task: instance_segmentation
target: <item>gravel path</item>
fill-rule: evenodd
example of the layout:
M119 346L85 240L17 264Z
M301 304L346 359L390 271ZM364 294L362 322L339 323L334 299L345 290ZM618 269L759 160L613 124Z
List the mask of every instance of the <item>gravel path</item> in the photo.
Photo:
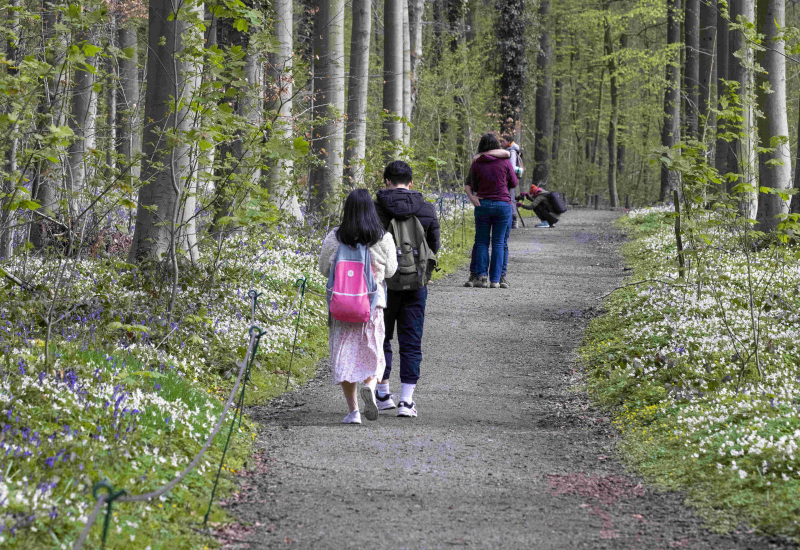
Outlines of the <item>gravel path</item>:
M550 548L767 548L790 547L744 531L721 536L708 532L676 494L658 494L624 469L614 451L617 437L606 415L591 408L585 395L570 389L579 376L573 358L589 319L599 313L599 297L619 285L625 272L615 248L623 237L611 227L614 212L573 209L554 229L520 229L512 232L509 289L464 289L465 269L430 286L427 310L422 375L415 397L420 415L415 419L397 418L391 410L359 427L340 423L347 410L340 389L331 385L327 364L308 386L267 406L250 410L251 416L263 423L258 453L241 479L242 491L227 502L242 524L222 534L228 548L296 547L317 549ZM393 390L399 390L399 378L392 379Z

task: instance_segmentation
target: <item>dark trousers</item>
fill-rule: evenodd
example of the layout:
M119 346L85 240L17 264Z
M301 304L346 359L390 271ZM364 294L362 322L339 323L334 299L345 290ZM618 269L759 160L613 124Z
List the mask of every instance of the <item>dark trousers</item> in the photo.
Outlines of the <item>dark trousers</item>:
M422 358L421 345L427 296L427 287L413 290L401 291L387 290L387 306L384 310L385 329L384 352L386 363L384 379L388 381L392 368L392 350L391 343L396 327L398 339L400 360L400 379L402 383L416 384L420 376L420 366Z

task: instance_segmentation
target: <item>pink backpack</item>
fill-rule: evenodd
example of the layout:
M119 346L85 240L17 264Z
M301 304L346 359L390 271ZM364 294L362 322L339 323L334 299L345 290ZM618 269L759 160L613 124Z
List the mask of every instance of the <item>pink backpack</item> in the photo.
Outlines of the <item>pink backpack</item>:
M327 286L327 298L330 315L336 320L353 323L368 323L378 299L378 287L373 275L369 247L359 244L354 247L340 243L331 268Z

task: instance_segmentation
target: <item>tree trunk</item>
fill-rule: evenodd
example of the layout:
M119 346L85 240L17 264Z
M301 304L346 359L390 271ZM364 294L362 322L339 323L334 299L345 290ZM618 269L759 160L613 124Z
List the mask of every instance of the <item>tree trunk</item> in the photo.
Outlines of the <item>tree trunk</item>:
M794 188L800 191L800 142L798 142L794 177ZM793 214L800 214L800 192L799 192L791 196L790 211ZM798 130L800 133L800 108L798 108Z
M96 79L95 74L88 70L75 67L74 72L72 98L72 110L69 125L74 134L74 139L68 150L68 187L69 195L68 199L70 217L76 216L79 212L81 206L85 201L80 200L79 194L83 192L86 181L90 176L91 167L88 151L95 148L96 138L97 94L94 89ZM86 33L76 38L78 44L93 44L95 41L93 33ZM85 60L88 65L96 64L97 58L93 56Z
M717 50L716 63L717 61L716 82L717 102L726 96L728 87L724 82L730 78L728 67L729 67L729 39L730 35L728 22L719 11L716 16L716 29L717 33L716 38ZM723 176L727 173L732 154L730 144L721 137L722 132L718 131L715 146L715 155L714 164L717 171Z
M313 152L323 163L312 168L309 180L312 195L310 204L312 212L321 213L325 212L330 213L338 206L338 200L343 174L344 135L341 115L345 108L344 79L344 0L325 0L319 3L319 9L315 15L314 46L315 58L319 59L315 77L314 121L312 148ZM402 80L397 80L400 84L400 110L397 114L402 114ZM400 42L398 52L402 56L402 32L399 32ZM397 74L398 78L402 76L402 58L400 70Z
M525 91L527 67L525 51L525 41L518 38L525 35L525 5L524 0L497 0L496 6L499 16L497 26L498 52L500 60L501 73L499 78L501 127L501 131L512 133L517 131L525 106Z
M364 163L366 147L366 132L368 97L369 64L372 16L371 12L372 0L353 0L352 15L352 26L346 133L345 168L345 181L351 188L364 187Z
M759 53L759 63L766 73L759 73L759 81L756 87L758 94L758 108L764 115L764 119L758 126L760 147L775 149L759 154L759 186L780 190L787 190L792 186L791 156L787 113L785 43L782 34L785 23L785 0L760 0L758 7L758 30L765 36L764 44L770 48ZM784 200L777 194L759 193L757 218L759 231L773 232L780 222L776 216L789 213L789 200ZM777 137L776 144L771 142ZM768 87L771 93L764 91Z
M195 121L189 106L199 84L199 69L194 61L181 55L184 51L184 39L202 39L191 35L197 32L203 16L203 4L182 4L180 18L176 12L176 6L169 0L151 0L148 12L149 17L147 75L149 83L160 83L146 87L145 99L142 176L146 183L140 191L135 230L129 256L130 261L139 261L149 257L158 259L175 258L179 242L185 242L186 250L190 255L196 254L195 233L188 220L194 216L191 197L195 185L191 167L191 148L184 135L194 127ZM165 131L174 134L174 145L168 146Z
M43 0L41 5L42 19L42 38L45 45L39 60L59 69L52 75L43 80L45 91L43 99L37 107L38 122L37 127L40 132L44 133L49 125L60 126L64 124L64 114L67 108L63 86L67 79L67 75L63 73L65 65L63 53L67 46L67 36L59 27L58 8L54 9L49 1ZM42 205L36 212L53 217L59 209L55 164L47 160L41 160L36 163L31 185L31 196ZM47 226L38 220L31 226L30 239L38 250L48 244ZM57 32L57 39L52 39Z
M685 63L683 92L685 99L684 103L685 107L686 129L687 137L696 139L698 135L698 118L700 71L699 57L700 47L700 0L685 0L685 17L684 21L685 35Z
M698 117L700 128L700 138L709 143L708 137L714 135L714 116L710 109L714 106L713 86L717 78L716 52L717 48L717 6L704 0L700 6L700 40L699 63L699 100ZM713 157L713 147L711 153Z
M671 47L670 58L667 64L666 87L664 95L664 113L665 117L662 132L662 146L671 148L680 140L680 56L676 46L681 42L681 26L680 22L681 6L681 0L668 0L667 45ZM672 191L678 188L679 182L679 175L662 164L661 170L660 202L667 202L672 195Z
M754 98L753 59L753 51L741 31L737 30L731 33L729 48L729 63L730 79L738 82L738 94L741 107L741 123L740 138L731 143L733 154L729 161L729 171L740 174L740 182L755 186L756 182L757 157L753 102ZM732 0L731 20L743 20L752 24L755 22L755 0ZM758 195L756 191L745 191L739 195L740 213L747 218L756 218Z
M278 46L277 51L269 54L268 70L269 84L272 88L268 109L275 112L276 119L272 129L274 134L286 142L291 142L294 136L292 111L293 105L293 0L275 0L273 4L274 10L274 33ZM272 199L279 208L296 218L302 217L297 195L293 191L291 181L293 169L293 160L280 159L271 165L268 177L268 185ZM256 117L258 112L257 106L253 105L252 112L248 114L249 118ZM250 51L248 55L255 60L257 53ZM254 71L252 85L257 85L256 75Z
M408 0L409 8L409 31L411 51L411 68L410 68L412 116L415 108L418 93L417 84L417 68L422 59L423 51L423 21L425 6L425 0Z
M298 16L294 22L296 24L295 39L298 55L310 66L314 65L313 55L314 17L318 0L295 0L299 8Z
M618 207L617 178L617 129L619 114L619 101L617 81L617 65L612 37L612 32L610 22L607 15L604 19L604 47L610 79L611 110L607 140L609 158L608 159L607 181L608 185L610 207Z
M402 6L403 10L402 15L403 45L403 73L402 77L403 85L403 117L407 120L403 122L403 143L407 146L410 141L410 127L407 121L410 121L412 105L411 100L411 48L410 37L409 14L409 0L402 0Z
M21 32L19 25L19 14L20 0L12 0L9 4L9 13L7 17L6 24L14 35L10 35L6 45L7 49L6 57L10 64L8 70L9 76L16 74L16 70L12 68L18 63L19 54L18 49L18 38ZM9 199L3 198L0 202L0 260L10 258L12 254L13 236L14 231L11 227L14 218L11 211L7 209ZM15 187L14 174L17 169L17 151L19 140L16 134L16 130L13 130L9 138L8 151L6 157L6 168L7 175L0 188L8 196L13 194Z
M135 158L141 153L141 135L139 131L140 115L141 111L140 100L139 71L137 63L138 56L137 52L138 44L136 30L131 21L124 21L118 29L117 34L118 47L123 51L125 56L120 56L118 61L119 67L119 84L117 90L117 110L116 114L117 140L117 153L125 159L126 166L119 169L123 170L130 165L127 174L134 178L140 177L140 162Z
M618 114L617 135L617 158L616 162L617 178L618 180L624 173L626 157L626 149L624 136L621 134L624 127L624 116L621 109L618 108L619 116ZM626 49L628 44L627 35L626 33L622 33L619 40L620 48L621 51Z
M385 3L384 10L384 78L383 93L384 127L389 141L393 142L395 147L402 141L403 134L402 123L396 118L403 115L403 6L401 0L390 0Z
M563 81L560 75L555 79L553 127L553 141L551 151L551 158L553 162L557 161L559 153L561 137L561 127L563 95ZM558 34L556 38L556 66L559 67L562 57L561 53L562 49L562 35Z
M540 26L539 51L537 57L537 70L539 78L535 100L536 105L535 112L536 131L535 132L534 164L532 182L538 186L546 186L549 178L550 164L550 155L553 131L551 111L552 94L551 73L552 48L550 41L549 21L550 5L549 0L542 0L538 10Z

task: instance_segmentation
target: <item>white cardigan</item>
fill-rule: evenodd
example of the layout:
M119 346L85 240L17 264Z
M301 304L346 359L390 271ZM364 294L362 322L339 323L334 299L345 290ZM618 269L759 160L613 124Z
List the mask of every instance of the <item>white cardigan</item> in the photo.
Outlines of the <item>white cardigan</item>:
M386 307L386 299L383 288L383 281L393 275L397 269L397 254L395 242L391 234L387 231L380 241L370 248L373 276L379 288L379 295L377 307ZM334 228L326 237L322 245L319 258L319 270L325 277L329 276L332 264L339 245L336 234L338 228Z

